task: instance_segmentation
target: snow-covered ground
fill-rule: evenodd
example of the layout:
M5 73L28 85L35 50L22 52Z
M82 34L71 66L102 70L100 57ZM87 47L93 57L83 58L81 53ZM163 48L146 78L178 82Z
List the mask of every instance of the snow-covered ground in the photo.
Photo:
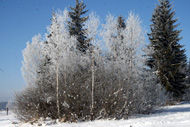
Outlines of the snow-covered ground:
M173 106L162 107L164 108L158 112L160 113L156 113L151 115L145 115L138 118L131 118L128 120L99 120L91 122L73 123L69 123L51 124L47 121L43 123L42 121L42 126L53 127L190 127L190 103L181 103ZM13 113L7 116L5 111L1 111L0 114L0 127L31 127L38 126L37 124L33 125L26 123L21 123L15 118ZM14 122L18 123L19 124L13 124Z

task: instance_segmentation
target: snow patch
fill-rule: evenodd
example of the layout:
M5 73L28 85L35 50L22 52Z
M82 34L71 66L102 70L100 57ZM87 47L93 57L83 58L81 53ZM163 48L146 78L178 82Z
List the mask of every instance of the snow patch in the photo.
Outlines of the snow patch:
M70 123L63 123L53 124L52 120L48 119L44 121L39 121L39 122L32 125L28 123L22 123L17 120L12 112L11 111L7 117L6 112L7 111L0 111L0 127L35 127L40 125L43 127L91 127L189 127L190 125L190 103L188 102L184 102L176 105L170 106L166 106L159 110L157 113L149 115L143 115L134 117L127 120L98 120L90 122Z

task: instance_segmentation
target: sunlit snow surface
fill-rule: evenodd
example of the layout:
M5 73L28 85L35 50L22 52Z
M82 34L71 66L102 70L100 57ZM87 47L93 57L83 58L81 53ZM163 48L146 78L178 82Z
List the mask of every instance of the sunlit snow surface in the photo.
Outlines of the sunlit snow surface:
M164 107L163 109L158 111L159 112L151 115L149 115L141 116L137 118L131 118L128 120L97 120L93 122L72 123L67 123L51 124L47 122L41 122L42 124L42 126L55 127L131 127L129 126L134 127L190 127L190 103L180 103L180 104L173 106ZM18 120L13 116L15 115L11 113L11 114L7 116L5 111L1 111L0 114L0 127L33 127L38 125L32 125L25 123L11 124L14 122L18 122Z

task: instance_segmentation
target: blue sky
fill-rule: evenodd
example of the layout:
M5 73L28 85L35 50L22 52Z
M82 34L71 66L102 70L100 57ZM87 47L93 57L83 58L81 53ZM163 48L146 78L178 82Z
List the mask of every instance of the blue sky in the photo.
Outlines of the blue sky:
M75 0L0 0L0 101L4 101L12 99L15 92L22 89L26 86L22 77L21 71L22 63L22 51L26 46L26 42L31 40L33 36L39 33L43 35L46 31L46 27L51 24L51 17L53 8L55 10L60 9L62 10L69 5L74 6L75 4ZM92 11L96 12L100 17L102 22L105 22L105 17L108 12L117 16L121 15L123 16L127 16L129 11L132 10L137 14L138 14L142 22L143 28L149 32L149 25L151 24L150 20L156 3L158 3L157 0L83 0L89 10L88 14ZM176 10L175 18L179 18L178 23L180 23L179 29L183 29L180 35L184 38L179 42L184 45L185 45L186 53L189 59L190 55L190 45L189 47L190 37L189 33L190 27L190 18L189 14L190 10L189 6L190 4L190 0L170 0L174 2L174 10Z

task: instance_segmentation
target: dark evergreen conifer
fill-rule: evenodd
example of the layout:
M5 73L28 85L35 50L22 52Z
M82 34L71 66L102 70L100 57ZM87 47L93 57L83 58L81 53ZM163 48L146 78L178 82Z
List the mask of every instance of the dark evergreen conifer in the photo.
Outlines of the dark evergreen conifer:
M189 58L188 65L187 63L185 71L186 73L186 78L187 76L186 81L187 85L190 85L190 60Z
M124 30L126 27L126 25L124 21L125 19L121 16L119 16L117 21L118 23L117 29L118 31L118 35L121 39L122 41L124 37L123 36L122 34L121 36L121 30Z
M89 44L89 39L85 36L85 32L87 30L83 28L84 24L84 21L85 23L88 19L88 16L84 17L80 17L83 15L87 12L89 11L87 10L84 11L84 8L87 6L82 2L79 3L79 0L76 0L76 4L75 8L71 7L69 8L73 11L68 13L70 14L69 15L71 19L71 21L69 21L69 25L68 28L71 36L76 36L78 41L77 48L82 52L86 52L87 48L88 50Z
M151 30L151 34L148 34L150 42L151 42L149 46L153 49L153 51L150 55L150 58L148 62L148 65L155 70L159 78L161 83L166 89L168 91L172 93L174 97L177 97L181 95L186 87L185 84L185 75L184 71L183 71L186 64L186 55L184 54L185 50L184 50L182 45L179 44L180 39L179 35L181 31L182 30L176 30L176 27L180 24L175 24L177 20L178 19L173 19L175 12L173 11L170 3L169 0L159 0L160 5L157 5L156 9L155 9L151 19L152 23L150 26Z
M117 43L113 44L115 45L114 49L116 54L115 53L116 56L115 57L117 57L121 55L120 53L119 55L119 51L120 49L119 48L121 44L119 44L122 43L123 45L124 36L122 34L122 30L124 30L126 28L125 19L120 15L117 20L117 35L113 36L116 40L117 41L121 42L119 43ZM115 59L117 58L113 58Z
M124 21L125 19L121 16L119 16L118 19L118 30L121 29L125 29L126 27L126 25Z

